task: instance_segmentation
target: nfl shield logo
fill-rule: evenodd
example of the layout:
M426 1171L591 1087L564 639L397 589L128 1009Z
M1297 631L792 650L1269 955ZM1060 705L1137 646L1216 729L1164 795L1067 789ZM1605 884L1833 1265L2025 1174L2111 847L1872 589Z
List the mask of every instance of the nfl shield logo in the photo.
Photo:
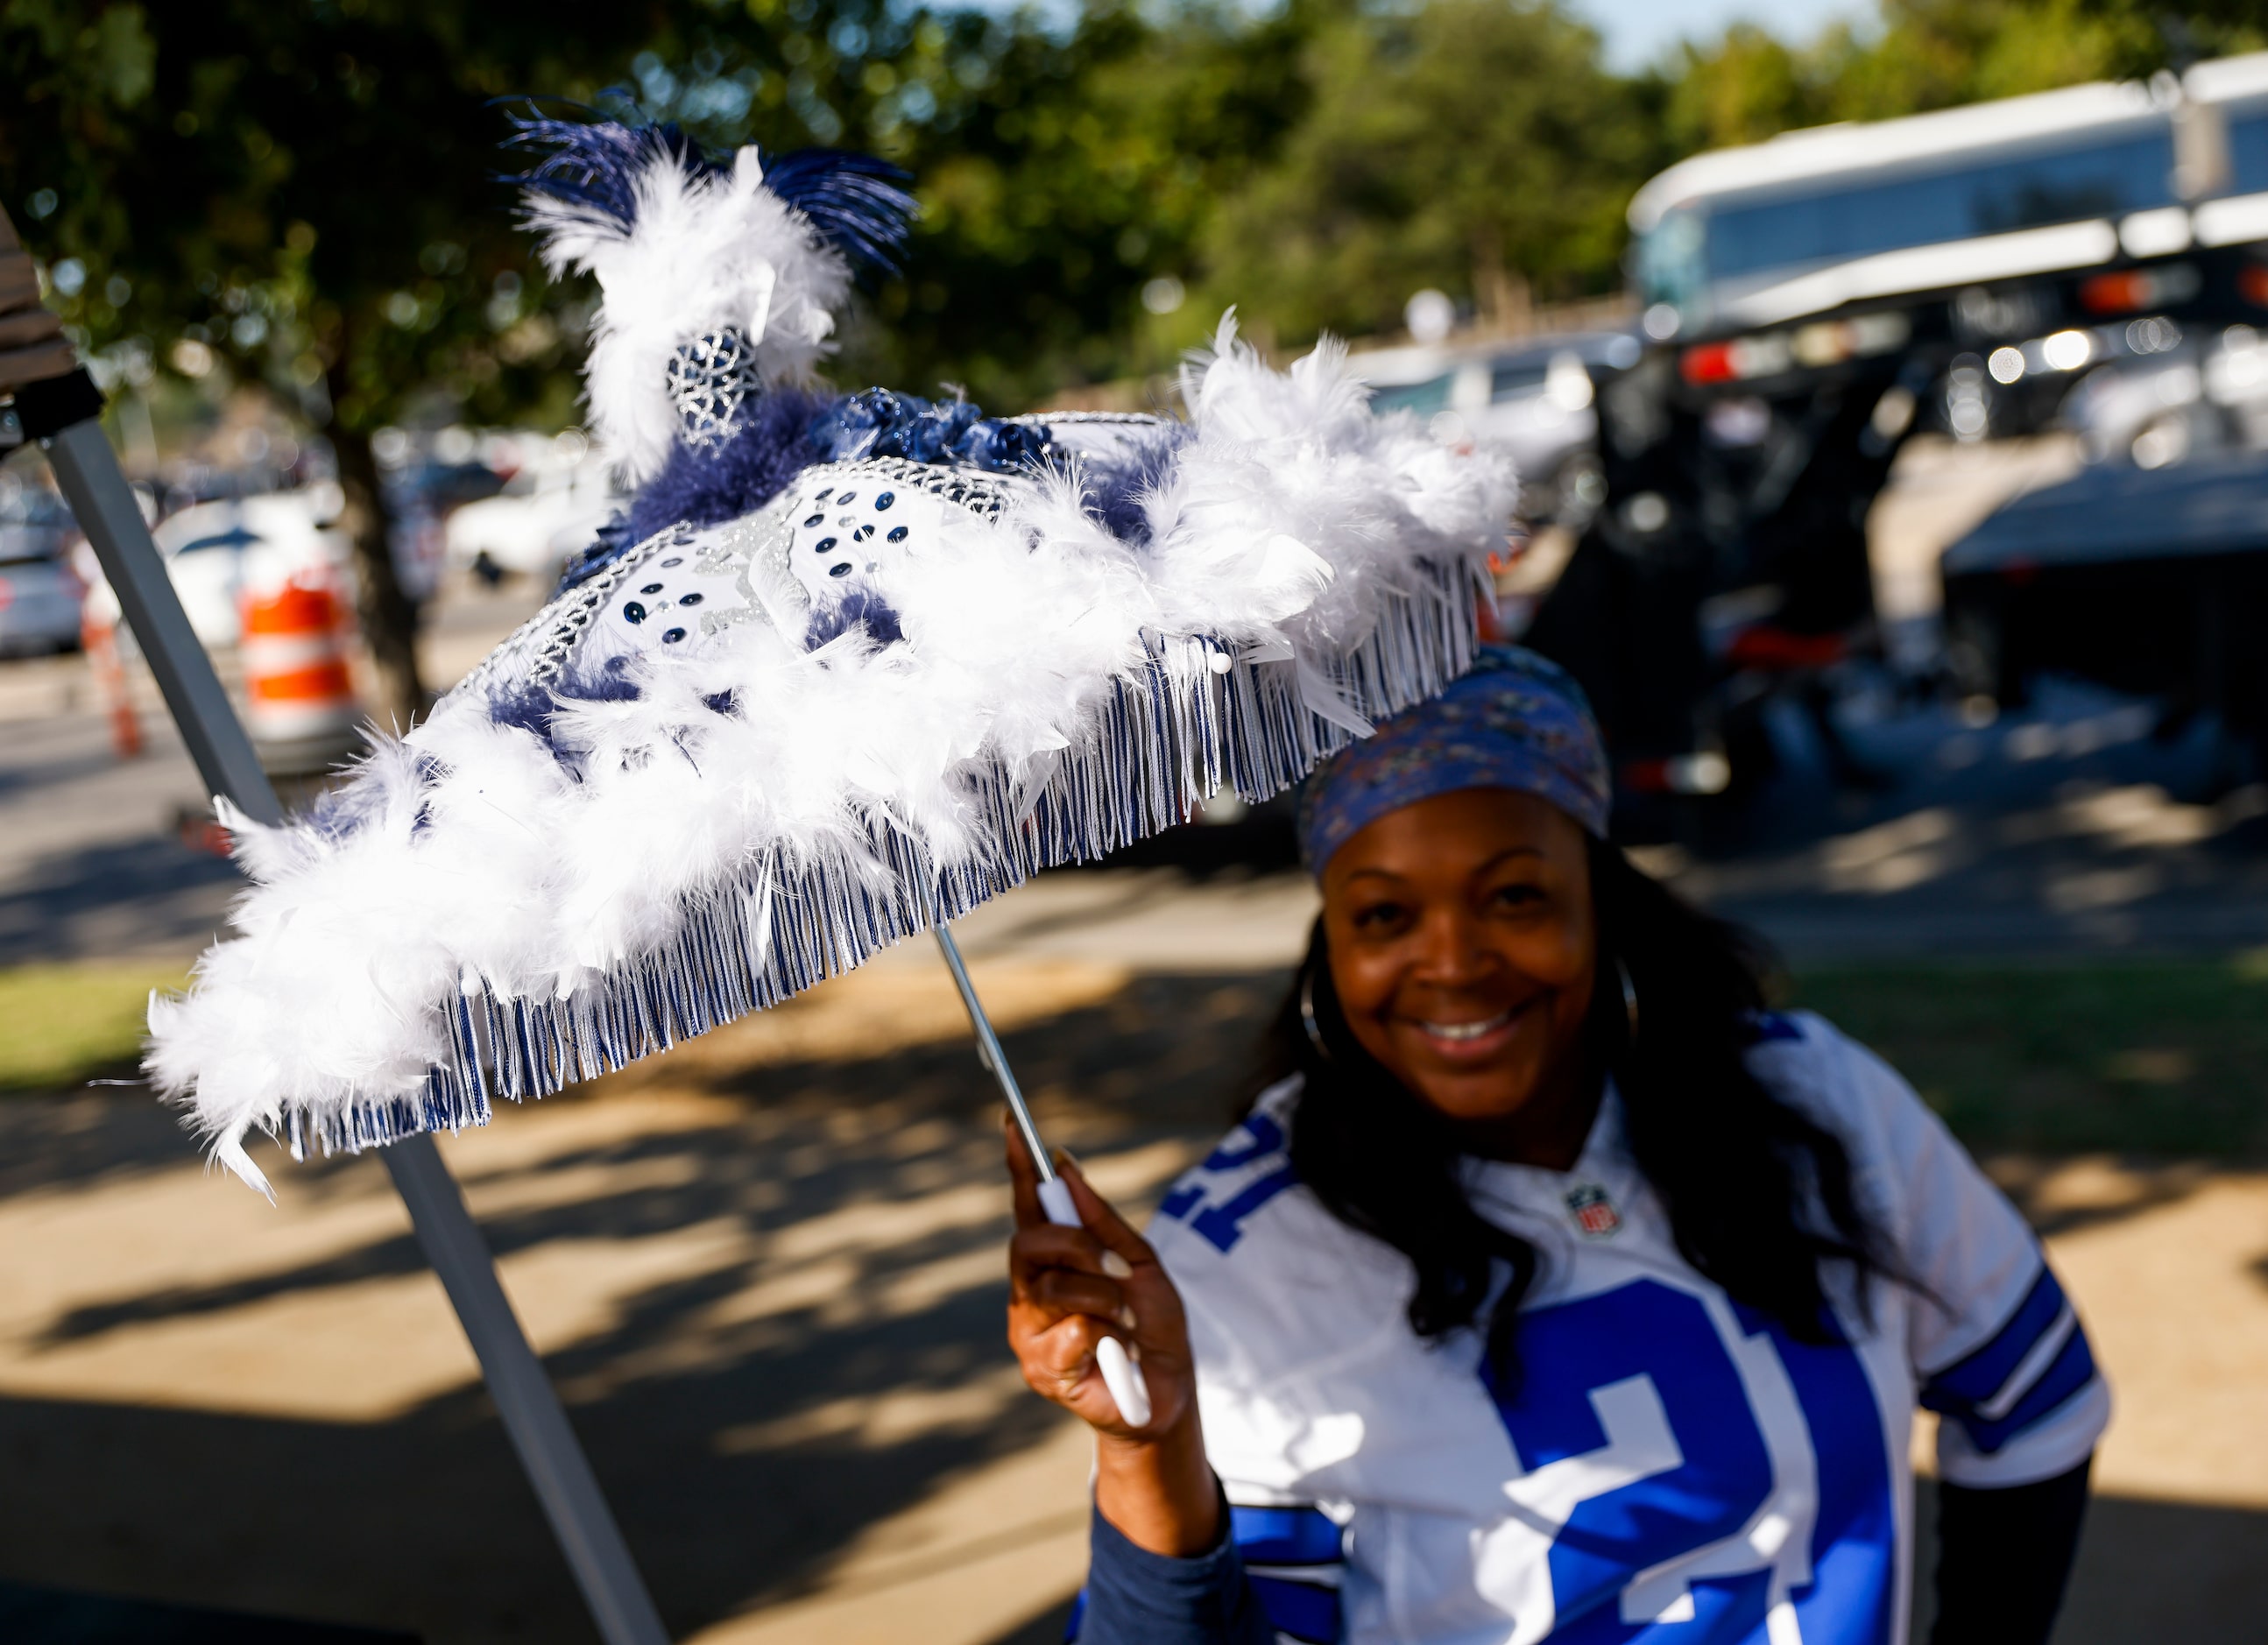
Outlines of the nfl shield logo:
M1605 1188L1594 1184L1583 1184L1571 1190L1566 1196L1566 1202L1580 1229L1587 1237L1602 1238L1612 1236L1620 1227L1620 1218Z

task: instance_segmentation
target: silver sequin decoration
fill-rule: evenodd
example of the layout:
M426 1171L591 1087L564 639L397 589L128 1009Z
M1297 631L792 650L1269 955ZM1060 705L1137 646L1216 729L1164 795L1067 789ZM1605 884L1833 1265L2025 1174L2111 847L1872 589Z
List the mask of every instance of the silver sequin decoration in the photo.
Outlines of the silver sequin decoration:
M741 407L760 389L754 349L738 329L727 327L679 345L667 364L667 390L685 441L698 449L714 449L740 431Z

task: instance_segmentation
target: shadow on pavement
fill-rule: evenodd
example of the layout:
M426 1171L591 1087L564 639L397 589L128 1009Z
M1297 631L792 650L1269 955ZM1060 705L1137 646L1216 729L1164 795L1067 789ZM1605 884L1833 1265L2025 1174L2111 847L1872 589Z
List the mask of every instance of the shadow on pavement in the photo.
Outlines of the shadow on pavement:
M420 1645L414 1635L136 1602L76 1594L58 1590L0 1583L0 1635L23 1645Z
M1062 1645L1073 1606L1070 1601L1050 1608L1029 1622L991 1641L988 1645Z
M2153 706L2076 683L2048 680L2032 709L1984 727L1966 726L1949 710L1931 705L1845 728L1855 751L1891 779L1880 793L1837 792L1798 725L1775 726L1787 767L1743 808L1701 806L1680 845L1647 848L1640 856L1684 892L1719 913L1760 928L1793 958L2065 954L2087 951L2220 949L2268 942L2268 788L2228 786L2213 728L2203 722L2165 738Z
M520 1202L482 1218L503 1256L562 1240L618 1241L711 1225L747 1237L740 1256L637 1288L598 1330L547 1360L674 1634L814 1590L833 1558L873 1524L954 1478L1039 1443L1059 1420L1016 1383L1000 1341L1005 1214L995 1094L962 1042L847 1061L805 1061L749 1070L641 1069L638 1083L728 1097L725 1122L628 1135L467 1180ZM416 1632L432 1643L592 1639L578 1598L482 1394L462 1388L384 1422L355 1423L70 1399L0 1399L0 1445L11 1487L0 1498L0 1576L73 1590ZM1062 1141L1092 1157L1167 1141L1177 1159L1223 1127L1265 988L1216 978L1139 980L1117 997L1007 1036L1010 1052ZM158 1323L222 1315L421 1269L413 1242L394 1233L269 1270L125 1295L60 1311L32 1355ZM68 1182L85 1190L180 1161L191 1150L154 1105L82 1098L11 1105L0 1194ZM369 1160L298 1167L295 1200L368 1191ZM545 1179L589 1185L546 1200Z
M462 1157L486 1233L502 1255L589 1252L581 1263L688 1230L716 1230L711 1254L636 1280L549 1363L674 1635L825 1589L843 1557L896 1513L1058 1434L1058 1417L1020 1388L999 1341L1005 1208L994 1092L959 1038L865 1054L737 1064L707 1042L548 1105L618 1124L552 1127L506 1112L490 1136L559 1135L556 1147ZM417 1633L432 1645L590 1641L593 1630L483 1394L460 1384L380 1421L333 1421L103 1398L99 1391L0 1399L0 1577L90 1592ZM1152 1154L1152 1181L1221 1130L1279 979L1147 976L1007 1035L1009 1051L1057 1138L1093 1161ZM2156 1634L2212 1645L2256 1638L2268 1580L2268 1513L2109 1497L2097 1506L2060 1645L2101 1645ZM279 1241L274 1267L254 1263L58 1307L20 1355L72 1352L178 1322L256 1316L283 1298L357 1297L422 1267L409 1237L367 1217L354 1237L296 1261ZM92 1193L180 1166L192 1149L154 1104L84 1098L0 1105L0 1201L65 1186ZM905 1547L902 1577L1068 1526L1053 1502L954 1531L954 1543ZM316 1208L376 1197L372 1160L294 1167L291 1197ZM1060 1636L1060 1605L1001 1636L994 1645L1042 1645ZM2171 1170L2131 1201L2147 1211L2186 1193L2191 1179Z
M232 864L220 857L190 849L167 835L152 835L144 839L99 844L40 857L18 870L18 888L0 896L0 965L114 956L120 953L195 949L219 936L227 902L244 884Z

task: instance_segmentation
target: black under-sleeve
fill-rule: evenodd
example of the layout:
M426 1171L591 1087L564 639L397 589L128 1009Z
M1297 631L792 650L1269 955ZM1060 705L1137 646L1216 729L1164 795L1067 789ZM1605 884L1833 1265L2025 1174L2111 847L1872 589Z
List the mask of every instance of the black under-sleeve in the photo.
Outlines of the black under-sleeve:
M2064 1593L2084 1518L2092 1458L2065 1474L2029 1485L1989 1489L1940 1484L1938 1494L1940 1553L1936 1578L1938 1610L1930 1645L2045 1645Z
M1271 1645L1274 1633L1248 1582L1230 1526L1230 1514L1223 1504L1219 1544L1208 1553L1187 1559L1152 1553L1130 1542L1098 1509L1092 1514L1090 1568L1083 1612L1078 1627L1077 1645Z

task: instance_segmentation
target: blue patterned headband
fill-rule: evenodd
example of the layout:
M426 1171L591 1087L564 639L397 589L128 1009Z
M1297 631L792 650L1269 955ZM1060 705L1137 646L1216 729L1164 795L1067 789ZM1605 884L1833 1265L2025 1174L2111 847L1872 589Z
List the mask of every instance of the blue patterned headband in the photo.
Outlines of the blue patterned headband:
M1531 651L1509 646L1484 646L1470 670L1440 695L1382 723L1374 733L1321 766L1305 786L1300 807L1299 832L1303 860L1318 876L1333 854L1360 829L1389 811L1443 793L1472 788L1501 788L1535 795L1556 805L1595 837L1605 838L1611 802L1608 766L1600 732L1580 687L1563 669Z

